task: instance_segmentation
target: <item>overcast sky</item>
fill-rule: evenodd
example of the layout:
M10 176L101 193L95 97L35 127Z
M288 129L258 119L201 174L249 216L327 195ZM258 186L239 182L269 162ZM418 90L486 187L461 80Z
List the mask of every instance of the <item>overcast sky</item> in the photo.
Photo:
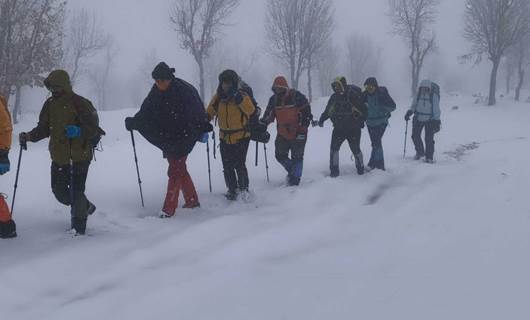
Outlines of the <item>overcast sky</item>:
M167 62L177 69L178 76L196 84L198 78L194 61L189 54L180 49L176 33L172 28L169 17L173 0L69 0L69 9L84 7L95 11L99 17L102 25L115 39L118 52L113 74L120 86L117 91L121 97L116 103L127 104L131 101L123 98L129 91L127 82L138 81L133 75L137 73L146 55L155 50L158 58ZM333 0L337 28L334 34L334 43L343 47L346 37L355 32L372 37L383 49L380 82L386 84L396 94L408 94L409 81L408 76L409 64L407 58L406 48L401 39L388 33L391 27L387 15L387 0ZM426 71L429 75L442 84L453 78L461 84L463 90L474 90L487 85L487 69L458 64L457 56L465 53L469 49L462 37L464 0L442 0L436 30L439 46L438 52L429 63L437 66L427 68L435 71ZM288 71L268 57L265 51L267 45L264 35L265 0L241 0L241 4L228 20L231 25L225 29L221 40L240 58L255 52L260 66L268 66L259 71L263 79L271 79L278 73L288 73ZM88 92L88 88L79 88L80 91Z

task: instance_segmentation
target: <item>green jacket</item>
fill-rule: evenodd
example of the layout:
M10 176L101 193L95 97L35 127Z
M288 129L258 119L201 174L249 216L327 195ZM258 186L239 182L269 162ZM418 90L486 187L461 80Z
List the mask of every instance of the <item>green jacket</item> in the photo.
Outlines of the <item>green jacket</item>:
M91 161L93 156L93 147L91 142L99 133L98 118L90 101L77 95L73 92L69 76L64 70L57 70L52 72L45 81L46 87L59 87L65 92L58 98L51 97L45 103L40 113L38 125L29 133L31 142L37 142L49 137L49 149L52 161L60 166L69 164L70 158L75 162ZM78 125L81 129L81 137L72 139L71 145L66 135L65 128L69 125Z

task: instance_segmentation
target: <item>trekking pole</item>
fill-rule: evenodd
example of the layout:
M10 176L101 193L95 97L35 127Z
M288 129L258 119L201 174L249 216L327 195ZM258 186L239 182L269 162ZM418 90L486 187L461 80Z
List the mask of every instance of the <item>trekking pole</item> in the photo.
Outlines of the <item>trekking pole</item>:
M209 142L208 140L206 144L207 148L207 156L208 170L209 186L209 190L211 194L212 192L212 187L211 170L210 155L210 151Z
M212 133L213 147L213 158L216 159L217 159L216 156L216 147L217 149L216 142L216 138L215 129Z
M145 207L144 202L143 192L142 187L142 181L141 181L139 168L137 155L136 148L135 140L134 135L132 130L130 131L131 137L131 139L133 147L134 157L136 168L138 180L139 187L141 199L142 207Z
M259 155L259 151L258 146L259 148L259 142L256 141L256 147L255 162L255 166L258 167L259 163L258 157Z
M27 142L23 141L25 142L20 142L20 149L19 154L17 167L16 176L14 187L13 196L11 207L11 215L13 216L15 201L17 191L21 164L22 156L24 150L27 150Z
M264 144L264 153L266 168L266 172L267 180L268 184L270 182L269 173L269 168L267 154L267 148L265 142Z
M406 153L407 141L408 132L409 120L406 120L406 129L405 133L404 146L403 159L407 158L406 157Z

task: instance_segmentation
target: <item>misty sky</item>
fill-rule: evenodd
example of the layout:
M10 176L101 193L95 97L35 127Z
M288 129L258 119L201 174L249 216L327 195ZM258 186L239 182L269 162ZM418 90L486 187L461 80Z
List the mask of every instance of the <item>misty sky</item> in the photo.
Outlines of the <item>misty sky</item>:
M146 55L155 50L158 60L164 60L177 69L177 76L196 84L198 78L195 64L190 55L180 49L176 34L169 20L169 13L174 0L69 0L69 9L84 7L95 11L100 18L102 26L115 38L118 53L113 72L116 84L116 103L129 106L131 99L124 99L134 85L127 82L139 81L136 76ZM334 35L334 43L343 48L346 37L355 32L372 37L383 50L383 58L381 64L380 82L387 85L395 95L407 96L409 85L408 74L409 66L406 49L401 39L389 33L390 25L386 0L333 0L336 10L336 19L337 29ZM439 45L438 53L430 60L424 76L429 76L440 82L443 86L454 79L463 90L475 90L487 87L487 68L477 68L470 65L458 65L457 56L466 53L469 48L462 37L464 0L443 0L440 9L439 20L436 27ZM252 53L256 54L258 72L268 88L274 76L279 73L288 74L288 70L277 64L265 53L266 43L263 23L265 15L266 0L241 0L241 5L228 20L231 26L227 27L221 40L238 57L247 57ZM79 88L80 92L90 94L87 88Z

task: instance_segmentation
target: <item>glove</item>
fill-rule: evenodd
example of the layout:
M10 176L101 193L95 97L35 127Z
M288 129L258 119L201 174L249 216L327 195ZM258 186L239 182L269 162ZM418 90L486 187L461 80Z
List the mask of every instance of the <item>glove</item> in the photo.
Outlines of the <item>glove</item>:
M206 132L204 133L200 136L200 137L198 141L201 143L207 143L209 138L209 134Z
M215 129L214 128L212 124L208 122L206 122L200 125L200 130L202 133L206 133L211 132Z
M243 98L242 94L238 91L238 92L234 94L234 100L235 104L239 105L243 102Z
M0 150L0 175L3 175L10 171L10 162L8 156L9 151L5 150Z
M433 132L436 133L440 132L441 130L441 121L439 120L431 120L432 122Z
M65 127L66 132L66 136L70 139L77 138L81 136L81 129L79 126L73 125L69 125Z
M19 143L22 145L26 145L29 140L30 142L31 138L31 137L29 133L27 133L23 132L19 134Z
M125 126L128 131L131 131L136 130L136 119L132 117L127 117L125 120Z
M324 127L324 121L320 120L318 123L318 126L322 128Z
M411 117L414 113L414 111L410 110L408 110L405 116L405 121L409 121Z

